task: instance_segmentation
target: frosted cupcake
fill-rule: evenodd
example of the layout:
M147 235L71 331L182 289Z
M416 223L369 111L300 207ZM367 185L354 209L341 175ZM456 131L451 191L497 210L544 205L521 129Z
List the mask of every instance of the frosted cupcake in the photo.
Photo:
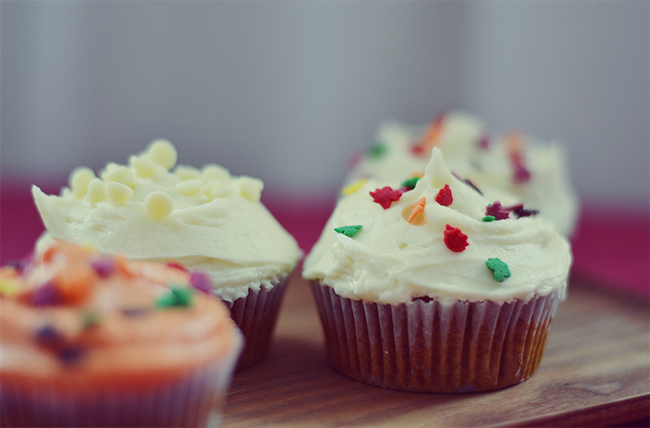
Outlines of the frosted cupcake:
M525 204L530 209L538 210L540 216L552 223L561 234L569 236L574 228L578 211L578 201L569 176L565 152L558 142L545 143L519 132L512 132L496 137L491 135L486 125L479 119L466 113L453 111L439 116L427 127L413 126L394 121L382 124L377 132L376 143L355 163L349 174L348 183L364 178L373 178L398 185L404 176L421 175L429 159L433 147L439 148L449 169L458 176L468 180L478 188L490 199L499 200L505 205Z
M453 175L444 164L441 151L434 147L423 177L404 180L400 188L392 188L383 183L364 180L347 186L321 236L304 263L303 276L311 281L324 331L329 363L340 372L357 380L382 387L400 390L443 393L494 390L519 383L530 377L539 365L551 319L559 302L565 298L571 256L569 245L548 223L524 207L505 207L498 201L488 200L471 185Z
M115 257L65 242L56 242L34 260L0 269L0 344L1 366L0 422L2 426L202 426L218 423L226 391L242 345L241 334L229 316L228 308L215 296L204 292L205 279L174 267L145 262L131 262L120 256Z
M295 240L286 232L260 201L263 184L260 180L246 176L234 177L222 166L209 164L200 169L176 164L177 151L167 140L158 140L151 143L144 152L130 157L128 165L108 164L97 176L88 168L78 168L71 173L68 187L63 189L60 195L47 196L35 185L32 190L35 202L48 233L39 243L39 248L46 247L51 238L69 240L84 245L92 245L107 253L123 253L128 259L161 262L178 262L189 269L205 271L213 282L213 289L230 307L233 318L244 334L247 341L238 368L246 367L260 360L269 349L280 303L290 275L302 254Z

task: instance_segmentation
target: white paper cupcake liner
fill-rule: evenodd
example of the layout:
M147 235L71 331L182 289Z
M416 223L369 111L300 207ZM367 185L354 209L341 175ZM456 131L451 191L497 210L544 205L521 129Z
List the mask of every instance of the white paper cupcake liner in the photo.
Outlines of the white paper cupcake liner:
M250 290L247 296L237 299L233 302L223 301L229 306L232 318L240 329L245 339L244 347L237 367L237 371L244 369L258 362L267 355L270 348L275 327L280 307L290 276L287 276L269 288L261 287L259 291Z
M486 391L507 387L524 381L534 373L540 362L551 319L562 296L557 290L547 296L536 296L526 302L519 300L501 304L490 302L458 302L452 305L445 305L435 300L416 300L409 304L389 305L344 298L336 294L332 288L312 281L312 289L318 308L324 332L329 363L341 373L359 381L386 388L409 391L442 393Z
M218 426L227 390L238 354L234 354L219 362L195 370L181 379L172 381L165 385L155 388L126 390L104 389L98 386L95 392L81 395L55 387L46 389L36 384L10 385L3 381L0 399L0 425L4 427L18 426L61 427L191 427Z

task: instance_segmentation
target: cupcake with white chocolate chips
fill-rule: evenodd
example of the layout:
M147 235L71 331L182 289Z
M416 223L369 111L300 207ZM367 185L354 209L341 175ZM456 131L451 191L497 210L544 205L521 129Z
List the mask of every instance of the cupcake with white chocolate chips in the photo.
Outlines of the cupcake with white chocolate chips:
M167 140L154 140L143 153L130 157L127 165L109 163L97 175L87 167L76 168L70 175L69 187L63 188L60 195L46 195L35 185L31 191L47 232L36 246L41 250L55 239L63 239L95 247L105 253L120 253L130 259L169 263L181 269L203 272L212 280L214 290L230 307L232 316L247 340L239 365L240 369L258 362L268 351L280 303L290 275L302 254L296 243L260 201L263 184L259 179L246 176L233 176L222 166L207 163L202 169L177 164L176 148Z
M551 320L559 302L565 298L571 255L568 242L554 230L553 226L523 206L505 207L498 201L486 199L474 186L456 177L446 168L440 149L434 148L422 178L412 177L395 188L374 180L362 180L346 188L321 236L304 263L303 276L311 281L323 328L329 362L337 370L354 379L381 387L411 391L444 393L494 390L522 382L532 375L539 365Z

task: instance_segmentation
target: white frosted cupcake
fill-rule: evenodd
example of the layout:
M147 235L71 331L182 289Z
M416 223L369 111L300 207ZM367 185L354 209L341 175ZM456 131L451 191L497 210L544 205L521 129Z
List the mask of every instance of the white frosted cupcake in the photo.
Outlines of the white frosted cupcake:
M378 181L362 180L346 188L320 238L305 261L303 276L311 281L324 330L329 362L337 370L357 380L386 388L426 392L458 392L494 390L515 384L529 378L539 365L551 318L559 301L565 298L571 255L568 242L554 230L551 224L522 207L508 211L497 201L487 199L469 184L453 175L446 167L440 150L434 148L422 178L410 180L399 190Z
M212 281L214 290L230 307L233 318L244 333L246 345L241 357L239 368L248 366L261 359L268 352L280 303L289 277L301 256L297 243L281 226L260 201L263 184L260 180L246 176L232 177L228 170L216 164L209 164L200 169L176 164L177 151L167 140L156 140L144 152L130 157L127 166L110 163L97 175L87 167L77 168L70 174L69 187L64 188L59 196L45 194L37 187L33 186L33 197L48 233L39 242L39 248L46 247L52 238L68 240L85 245L92 245L107 253L121 253L130 259L175 263L184 268L206 272Z
M414 126L394 121L386 122L379 127L375 143L352 168L349 174L348 183L364 178L374 178L397 186L404 177L422 174L430 156L433 147L437 147L443 154L448 168L458 176L468 180L490 199L499 200L506 206L525 205L530 209L539 210L539 215L552 223L561 234L569 236L574 228L578 212L577 198L570 179L564 150L558 142L545 143L519 132L513 132L494 137L483 122L470 114L453 111L439 116L427 127Z

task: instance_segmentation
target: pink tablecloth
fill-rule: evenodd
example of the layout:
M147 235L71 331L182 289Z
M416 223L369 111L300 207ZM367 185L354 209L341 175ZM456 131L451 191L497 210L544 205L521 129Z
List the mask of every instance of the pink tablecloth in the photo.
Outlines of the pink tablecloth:
M609 210L587 203L583 207L576 234L572 239L574 258L572 277L584 279L617 289L623 292L646 298L650 297L650 214L648 210ZM30 254L35 241L44 229L31 198L30 184L3 180L0 184L0 264ZM333 207L333 201L304 201L269 197L265 196L264 202L290 233L295 236L303 250L308 251L317 239ZM58 193L60 185L43 186L45 193Z

